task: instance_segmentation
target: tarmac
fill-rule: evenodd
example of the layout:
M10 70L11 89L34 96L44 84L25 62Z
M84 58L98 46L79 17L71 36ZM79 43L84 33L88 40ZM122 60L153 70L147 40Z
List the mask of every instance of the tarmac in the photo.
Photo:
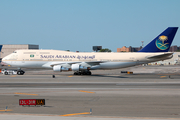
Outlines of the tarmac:
M134 120L132 119L142 120L146 119L151 120L174 119L180 119L180 66L138 66L129 68L113 70L102 70L92 71L92 76L75 76L72 72L56 73L49 70L44 70L38 71L32 70L26 71L25 75L0 75L0 120L26 120L35 119L44 120L48 119L57 120L55 119L78 120L84 119L91 120L110 120ZM19 99L45 99L45 106L23 106L19 105ZM125 70L134 72L131 74L121 73L121 71L127 71ZM53 73L57 77L52 78Z

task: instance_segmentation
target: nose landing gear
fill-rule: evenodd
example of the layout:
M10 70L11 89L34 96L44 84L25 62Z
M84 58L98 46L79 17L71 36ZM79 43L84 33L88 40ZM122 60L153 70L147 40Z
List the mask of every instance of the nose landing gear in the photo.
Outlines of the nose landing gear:
M17 73L19 75L24 75L25 72L22 70L18 70Z

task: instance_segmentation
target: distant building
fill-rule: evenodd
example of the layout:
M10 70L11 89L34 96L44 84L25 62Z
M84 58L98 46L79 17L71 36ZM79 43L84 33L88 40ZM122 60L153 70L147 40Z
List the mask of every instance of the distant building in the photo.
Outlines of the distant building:
M93 46L93 51L97 51L96 52L102 49L102 46Z
M180 51L180 45L179 48L176 44L175 46L171 46L169 51L171 52L175 52Z
M130 48L128 48L125 46L121 47L123 48L117 48L117 52L130 52Z
M117 52L136 52L142 49L142 47L133 47L129 46L129 47L124 46L121 48L117 48Z
M0 45L1 46L2 46L2 48L0 52L0 58L2 58L12 53L13 53L13 51L21 49L39 49L39 45L38 45L24 44L26 45Z
M129 47L124 46L121 48L117 48L117 52L136 52L142 49L142 46L138 47L133 47L129 46ZM176 45L172 46L171 46L169 50L169 52L178 52L179 51L180 53L180 45L179 47Z

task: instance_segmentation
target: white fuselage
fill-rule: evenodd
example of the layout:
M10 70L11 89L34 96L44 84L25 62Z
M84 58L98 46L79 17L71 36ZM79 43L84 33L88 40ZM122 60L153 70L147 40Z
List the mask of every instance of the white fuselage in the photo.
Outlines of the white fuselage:
M111 52L78 52L80 53L75 52L71 52L55 50L16 50L15 52L3 58L2 61L3 62L14 67L25 68L51 68L56 65L63 65L70 64L68 65L76 64L80 64L83 66L90 67L90 70L101 69L115 69L133 66L136 65L163 60L168 59L172 57L172 53L168 53L169 55L161 57L157 58L159 57L152 58L150 57L167 54L167 53L157 53L131 52L128 53L126 52L115 53Z

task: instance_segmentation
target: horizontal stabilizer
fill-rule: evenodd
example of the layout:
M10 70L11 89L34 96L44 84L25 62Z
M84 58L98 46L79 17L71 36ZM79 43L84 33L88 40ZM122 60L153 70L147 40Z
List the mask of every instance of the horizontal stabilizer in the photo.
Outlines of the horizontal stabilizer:
M174 53L165 53L163 54L152 56L147 57L147 59L155 59L168 58L168 57L171 58L174 56L172 54Z

